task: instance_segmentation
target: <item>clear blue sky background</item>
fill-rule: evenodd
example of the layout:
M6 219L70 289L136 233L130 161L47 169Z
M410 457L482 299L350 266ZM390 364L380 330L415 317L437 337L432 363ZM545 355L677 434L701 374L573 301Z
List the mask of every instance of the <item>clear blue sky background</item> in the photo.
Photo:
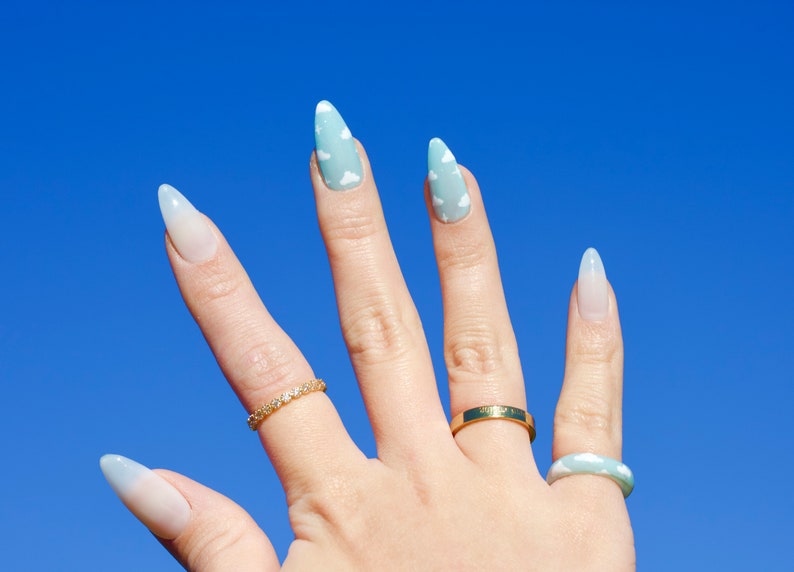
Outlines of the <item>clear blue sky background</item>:
M272 311L330 385L330 394L363 450L375 451L338 328L330 275L316 223L308 174L315 102L327 98L335 104L369 152L397 251L425 325L443 389L440 295L422 192L428 139L440 135L480 180L499 249L503 274L539 434L534 448L542 471L550 464L552 413L561 382L567 300L584 249L598 247L618 296L626 339L625 459L637 474L637 489L629 501L641 570L772 570L789 564L794 509L792 449L794 280L794 8L790 2L424 2L360 3L49 2L5 0L0 15L0 181L3 246L0 250L0 377L2 381L0 541L3 570L172 570L178 567L115 497L98 470L98 456L109 451L182 472L229 495L251 512L284 556L291 537L282 493L272 470L179 296L165 256L156 189L162 181L175 185L223 229Z

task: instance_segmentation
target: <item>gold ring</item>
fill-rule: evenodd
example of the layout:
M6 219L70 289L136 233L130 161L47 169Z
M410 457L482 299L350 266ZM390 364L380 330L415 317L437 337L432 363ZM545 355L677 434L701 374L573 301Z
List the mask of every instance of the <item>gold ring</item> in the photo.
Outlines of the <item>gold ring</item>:
M503 419L513 421L519 423L528 430L531 444L534 440L536 436L533 416L524 410L516 407L500 405L488 405L466 410L460 413L453 418L450 424L450 428L453 436L464 427L469 424L484 420L495 419Z
M325 382L321 379L313 379L284 393L254 411L248 418L247 422L249 427L252 431L256 431L263 420L288 403L305 395L312 392L319 391L325 392L327 388Z

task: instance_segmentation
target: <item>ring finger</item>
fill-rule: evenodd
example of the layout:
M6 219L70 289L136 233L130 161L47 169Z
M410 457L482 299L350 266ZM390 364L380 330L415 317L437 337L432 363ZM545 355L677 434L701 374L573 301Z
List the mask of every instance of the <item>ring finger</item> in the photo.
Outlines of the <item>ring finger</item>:
M432 139L428 151L428 181L426 195L431 216L434 245L441 283L444 312L445 358L449 379L452 418L463 411L485 405L503 405L526 409L525 389L516 342L507 309L500 277L496 252L478 185L471 173L459 167L452 153L440 139ZM456 435L456 440L463 451L473 459L488 463L509 453L510 458L531 462L530 441L526 427L507 420L491 420L465 426ZM520 451L527 455L516 455Z

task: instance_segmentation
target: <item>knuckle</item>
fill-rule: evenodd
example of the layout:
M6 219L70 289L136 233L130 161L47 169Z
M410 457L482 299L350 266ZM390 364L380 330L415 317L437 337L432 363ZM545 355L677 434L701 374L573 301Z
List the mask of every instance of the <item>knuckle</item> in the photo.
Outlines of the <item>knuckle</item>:
M247 530L238 524L240 519L229 518L216 521L211 527L202 527L192 535L185 549L185 562L189 570L210 570L226 561L235 560L235 554L240 552L240 546L246 543Z
M284 386L284 382L296 369L296 359L286 353L282 347L275 343L269 342L262 342L249 346L239 354L233 365L235 378L239 380L240 388L244 391L254 393L269 394Z
M438 253L437 260L440 269L445 270L461 270L463 271L480 268L484 266L490 254L490 250L487 244L481 240L474 239L457 241L452 245Z
M459 381L474 377L481 381L482 377L493 374L502 370L505 364L504 355L507 349L492 330L481 327L463 328L459 331L448 336L445 346L445 357L448 373L451 379Z
M622 359L622 342L620 333L611 328L606 328L599 324L586 324L582 335L572 337L570 352L576 361L584 365L595 366L601 366L605 364L610 364Z
M612 404L604 392L592 389L577 390L576 400L570 400L560 407L555 418L555 425L564 428L578 428L591 435L597 433L601 434L610 433L614 425L615 415Z
M361 508L369 502L369 497L366 493L366 487L362 487L361 476L343 470L339 473L329 472L323 480L295 496L290 503L290 517L295 533L308 537L317 537L330 532L337 536L344 532L352 544L364 534L366 528L362 525Z
M324 232L326 244L330 246L342 246L369 240L383 229L383 221L367 213L362 213L357 209L350 208L338 214L335 218L324 225Z
M240 292L244 285L244 279L231 273L208 273L199 279L194 287L192 298L199 307L213 305L222 304L236 296Z
M343 325L343 333L347 343L349 352L352 360L360 363L371 364L381 363L407 352L411 344L408 329L400 313L383 300L363 304L356 312L350 315Z

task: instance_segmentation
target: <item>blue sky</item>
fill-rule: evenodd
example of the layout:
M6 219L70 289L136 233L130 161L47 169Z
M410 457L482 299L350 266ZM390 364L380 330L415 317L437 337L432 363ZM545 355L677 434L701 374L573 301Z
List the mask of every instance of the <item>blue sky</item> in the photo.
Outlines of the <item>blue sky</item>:
M267 460L179 296L167 263L156 193L160 182L175 185L223 229L272 312L329 384L329 393L364 451L375 453L337 323L330 275L316 223L308 172L314 105L323 98L333 102L368 150L398 255L423 320L443 388L440 296L422 193L428 139L439 135L480 181L494 233L538 432L535 450L542 471L550 464L552 413L561 382L566 304L585 247L598 247L620 304L626 347L624 460L636 471L637 487L629 502L642 570L780 569L794 525L790 417L794 403L792 343L794 262L794 7L788 2L540 3L469 2L331 3L74 2L69 4L10 0L0 13L0 190L3 196L0 301L0 373L5 395L0 423L3 567L14 570L161 570L177 569L170 557L118 502L97 468L100 454L111 452L184 473L230 496L252 512L283 556L291 538L282 494Z

